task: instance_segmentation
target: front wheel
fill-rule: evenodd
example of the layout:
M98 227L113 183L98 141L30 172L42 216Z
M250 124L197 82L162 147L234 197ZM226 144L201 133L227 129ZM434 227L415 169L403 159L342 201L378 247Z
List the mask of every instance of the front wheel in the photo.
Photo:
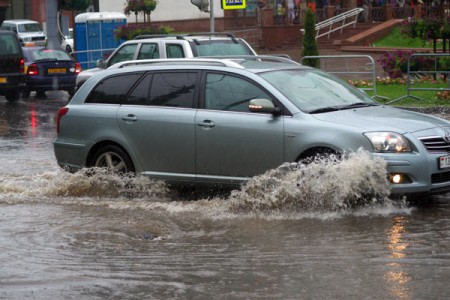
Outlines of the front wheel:
M112 145L108 145L99 149L94 155L91 161L90 165L94 167L105 168L109 169L116 173L124 173L135 172L134 167L130 158L126 152L118 146Z

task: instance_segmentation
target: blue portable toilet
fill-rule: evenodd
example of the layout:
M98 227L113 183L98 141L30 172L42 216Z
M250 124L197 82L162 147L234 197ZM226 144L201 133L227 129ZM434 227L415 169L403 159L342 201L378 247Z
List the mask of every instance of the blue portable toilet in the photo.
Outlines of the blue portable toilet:
M115 12L94 12L92 13L84 13L80 14L75 17L75 40L76 58L81 64L83 69L92 68L96 66L96 61L111 53L120 43L114 39L114 28L126 25L126 17L123 13Z

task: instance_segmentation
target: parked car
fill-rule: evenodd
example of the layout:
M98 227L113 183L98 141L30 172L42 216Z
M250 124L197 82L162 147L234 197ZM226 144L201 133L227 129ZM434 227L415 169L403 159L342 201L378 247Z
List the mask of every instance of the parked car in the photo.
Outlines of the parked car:
M20 93L25 85L24 62L24 58L22 49L20 43L16 34L10 31L4 31L0 30L0 95L3 95L9 101L17 101L20 97Z
M96 74L82 86L67 106L60 109L57 115L57 137L54 143L54 150L58 164L63 168L74 171L86 167L107 167L119 172L134 172L165 180L172 184L238 184L285 162L296 162L322 154L341 154L364 149L387 162L387 175L393 194L406 194L433 193L450 191L450 122L431 116L379 104L363 92L332 75L282 58L255 56L238 59L205 59L159 60L152 63L112 69Z
M66 52L71 53L74 51L74 45L73 32L73 28L69 28L68 31L68 35L64 36L61 43L61 48L65 50Z
M39 23L35 21L31 20L23 19L19 19L17 20L7 20L3 21L2 26L1 24L0 30L6 30L15 32L18 35L19 39L23 46L45 46L47 41L46 35L44 33Z
M119 62L132 60L168 58L186 58L212 56L251 55L256 55L256 53L248 43L243 39L234 37L232 34L208 33L194 35L178 35L174 36L156 35L148 35L140 36L135 39L123 43L105 60L101 59L97 61L97 67L92 69L83 70L79 75L77 79L77 88L79 88L92 74L106 69Z
M67 91L72 96L74 93L77 75L80 73L81 69L80 63L74 60L68 53L61 49L47 49L44 47L27 47L23 49L25 60L26 86L22 92L23 98L29 98L31 91L36 91L38 97L44 96L46 91L55 90L62 90Z

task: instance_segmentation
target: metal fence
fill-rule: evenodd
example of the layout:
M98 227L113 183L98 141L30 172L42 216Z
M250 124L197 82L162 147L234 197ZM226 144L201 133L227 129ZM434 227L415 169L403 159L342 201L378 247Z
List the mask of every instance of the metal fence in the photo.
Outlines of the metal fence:
M450 53L415 53L408 58L407 67L406 90L406 95L403 96L386 103L387 104L393 103L406 98L411 98L421 100L421 98L413 95L411 95L411 91L450 91L450 80L448 88L424 87L414 87L413 83L414 79L427 75L435 77L442 75L448 78L450 74L450 68L447 66L450 65ZM432 61L430 70L430 64L421 62L419 58L427 58Z

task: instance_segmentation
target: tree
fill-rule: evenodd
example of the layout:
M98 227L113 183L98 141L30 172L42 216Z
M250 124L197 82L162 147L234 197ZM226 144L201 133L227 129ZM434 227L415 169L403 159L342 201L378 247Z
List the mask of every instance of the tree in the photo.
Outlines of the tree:
M319 56L318 49L316 39L315 20L315 16L311 9L307 9L305 17L304 30L304 34L302 40L302 51L301 53L302 57L309 56ZM313 67L317 68L321 65L319 59L315 58L308 58L303 60L303 64Z
M59 0L59 9L62 9L76 11L83 11L87 9L91 4L91 0Z
M152 11L156 8L157 2L156 0L127 0L124 12L126 15L130 15L133 12L136 16L136 21L138 13L142 12L144 15L144 23L146 22L146 18L150 23L150 15Z

